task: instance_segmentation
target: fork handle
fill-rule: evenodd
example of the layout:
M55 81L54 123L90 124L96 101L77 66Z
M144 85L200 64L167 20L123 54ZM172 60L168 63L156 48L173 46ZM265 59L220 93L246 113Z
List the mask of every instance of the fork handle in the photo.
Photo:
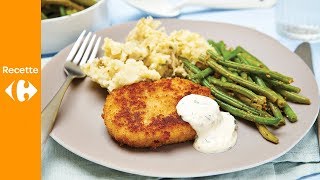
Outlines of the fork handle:
M65 81L56 94L46 107L44 109L41 114L41 149L43 152L45 144L49 135L52 130L60 106L65 93L73 79L75 78L75 76L69 75L68 75Z

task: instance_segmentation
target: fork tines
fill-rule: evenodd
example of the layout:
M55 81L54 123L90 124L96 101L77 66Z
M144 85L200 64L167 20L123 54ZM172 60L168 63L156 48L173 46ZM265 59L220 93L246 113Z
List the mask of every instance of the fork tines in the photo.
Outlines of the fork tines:
M88 60L88 63L91 63L94 58L95 58L98 51L99 45L100 45L101 37L98 37L96 41L96 35L91 32L88 32L88 33L85 37L86 31L85 29L80 35L77 40L74 44L66 60L67 61L71 61L76 64L82 65L86 63ZM94 48L93 46L94 44ZM90 54L90 58L89 56Z

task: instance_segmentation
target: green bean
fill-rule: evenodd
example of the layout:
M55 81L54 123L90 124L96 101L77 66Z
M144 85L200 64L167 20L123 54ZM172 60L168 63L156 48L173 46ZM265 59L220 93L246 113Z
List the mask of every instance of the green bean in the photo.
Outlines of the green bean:
M242 63L240 59L237 57L235 59L234 57L234 62L241 63Z
M224 59L224 60L228 60L234 58L236 55L237 57L237 54L241 52L241 50L238 46L236 49L232 51L227 55L226 56Z
M277 144L279 143L279 139L273 134L271 133L265 125L260 125L262 124L255 123L256 127L257 127L259 132L262 136L265 139L273 143ZM285 121L282 115L280 110L279 109L275 109L278 108L275 106L276 108L274 108L274 112L272 111L274 115L274 116L280 118L280 120L278 124L274 126L283 125L285 124ZM265 86L266 88L266 84L262 81L259 81L259 79L257 80L260 82L256 83L261 86ZM246 63L249 64L247 60L243 59L242 58L242 63ZM249 81L253 82L253 81L250 76L246 76L249 78ZM240 98L242 97L237 97ZM271 103L270 101L269 103Z
M256 84L262 87L267 88L268 88L264 81L260 77L256 76L253 76L253 79ZM284 107L287 103L286 101L275 92L275 94L278 100L277 101L277 105L280 107ZM274 92L273 89L272 91Z
M228 56L231 52L230 52L227 50L223 41L221 41L217 43L212 40L208 40L209 45L211 45L216 50L217 54L218 55L220 56L218 57L222 59Z
M222 51L221 53L219 46L218 48L217 43L212 40L208 40L209 45L211 45L216 51L219 55L222 55Z
M94 0L70 0L76 3L84 6L89 7L95 4L97 2Z
M261 94L265 96L272 102L276 102L278 99L276 93L270 89L269 88L261 87L254 83L247 80L243 79L240 77L234 75L225 69L225 68L218 64L213 60L208 60L207 63L208 65L221 74L226 77L236 82L245 87L246 87L259 94Z
M280 109L274 104L270 102L268 102L268 106L269 106L275 118L276 117L280 118L280 120L278 126L283 125L285 125L285 120Z
M256 127L257 127L259 132L263 137L264 138L269 141L274 143L277 144L279 143L279 139L269 131L265 125L260 125L262 124L255 123ZM272 112L273 112L274 116L280 118L280 120L277 125L273 125L276 127L280 125L284 125L285 123L285 121L282 115L280 110L274 105L275 106ZM260 83L261 86L266 86L262 80ZM249 77L251 81L253 81L250 76ZM267 103L271 103L273 106L273 103L269 102Z
M268 88L269 87L265 84L264 80L257 76L253 76L254 80L255 83L262 87ZM284 107L287 103L284 99L275 92L276 95L278 99L277 101L277 105L280 107ZM241 62L245 64L249 64L250 66L250 64L246 59L242 59ZM249 75L248 79L252 82L253 82L253 81ZM282 121L281 123L283 123Z
M287 102L282 98L283 97L279 95L275 92L278 99L277 101L277 105L280 107L283 107L287 105ZM257 76L252 76L254 77L254 81L260 86L267 88L268 88L264 81L259 77ZM241 59L241 63L247 64L251 64L245 59ZM251 82L253 81L249 75L248 78ZM286 123L282 121L284 121L284 120L285 119L281 120L281 124Z
M78 12L78 11L74 9L68 9L70 8L66 9L66 14L69 15L73 14Z
M297 103L304 104L309 104L307 105L311 104L310 99L308 99L308 98L293 92L291 92L278 88L276 88L277 93L278 92L283 96L284 96L286 100Z
M221 76L220 80L223 82L227 82L227 78L223 76Z
M295 112L293 110L289 105L280 94L277 93L277 95L279 99L280 100L284 102L285 102L281 108L286 116L289 120L291 122L296 122L297 120L297 116Z
M242 71L241 73L240 71L240 75L243 79L248 80L248 74L247 73ZM235 61L233 62L242 63L240 59L239 58L235 58L234 60Z
M203 85L209 88L213 95L218 99L220 99L227 103L232 105L245 111L249 112L253 114L260 115L265 115L265 112L263 111L258 110L251 107L234 98L223 92L218 89L211 84L205 79L202 82Z
M223 41L221 41L217 43L217 47L218 46L223 57L224 59L229 53L227 49L226 50L225 43Z
M59 17L72 14L78 12L95 4L96 2L96 0L41 0L41 18L43 19Z
M276 79L283 82L288 83L289 83L293 82L293 78L286 76L274 71L270 71L265 69L260 68L250 65L235 63L237 62L223 61L219 60L218 63L227 67L229 67L241 70L252 73L253 74L259 75L267 78L271 78Z
M48 19L48 18L42 11L41 14L41 20Z
M253 82L253 80L249 75L248 77L248 81Z
M196 74L201 73L201 70L195 65L189 62L190 61L182 57L180 57L181 61L183 62L184 66L185 67L189 68L191 71L191 72Z
M232 83L234 83L234 81L229 78L225 78L227 79L227 82ZM234 74L237 76L239 76L237 74L233 73Z
M235 93L235 95L239 100L252 107L259 110L262 110L262 106L263 105L259 104L252 102L252 100L246 97L241 94L237 93Z
M76 10L80 11L84 9L84 7L73 2L69 0L43 0L41 1L42 5L43 6L51 4L60 5L72 8L72 9L76 9Z
M236 76L240 77L238 73L234 71L230 71L233 69L228 69L230 72Z
M252 114L249 113L237 108L226 103L218 99L215 99L216 101L223 110L227 111L231 114L238 117L254 122L261 124L270 125L276 125L279 121L281 119L274 117L263 117Z
M227 70L231 71L233 73L239 75L237 74L242 72L243 71L233 68L227 68Z
M240 59L242 60L240 61L245 61L249 62L249 64L257 67L267 69L268 71L268 68L265 68L267 67L254 60L249 56L247 55L249 54L244 53L240 53L236 56Z
M228 67L230 67L240 69L255 74L265 76L268 78L274 78L285 82L288 83L292 82L294 80L290 77L288 77L277 72L271 71L267 70L269 69L264 69L256 67L255 66L250 64L247 60L240 57L240 61L236 62L220 61L221 60L217 61L217 62ZM210 50L208 52L210 56L212 53Z
M212 68L209 67L204 70L191 76L192 79L204 79L205 78L214 72Z
M243 79L248 80L248 76L247 73L243 72L241 72L240 75Z
M61 16L65 16L66 14L65 7L64 6L60 6L59 8L60 14Z
M283 111L286 116L289 120L291 122L296 122L297 120L297 116L296 114L289 105L280 94L277 94L277 95L279 99L278 103L280 101L284 103L280 106L278 105Z
M252 103L252 100L245 96L239 93L235 93L235 95L238 99L247 104L248 104L248 105Z
M279 143L279 139L269 131L265 125L262 125L258 123L255 123L260 133L263 137L264 138L269 141L273 143L277 144Z
M261 105L266 103L266 98L263 96L256 95L254 92L236 84L225 82L223 82L217 79L212 77L207 77L208 81L213 84L229 90L231 90L238 93L243 95L249 98L254 102L256 102Z
M258 115L268 116L269 115L267 112L255 109L228 95L211 84L205 79L202 82L203 85L209 88L212 93L215 97L224 101L236 107L251 113ZM181 58L185 68L188 70L186 71L192 75L189 76L194 76L191 74L196 73L200 73L201 71L201 70L187 60L182 58ZM199 81L200 80L190 79L194 82L198 83Z
M248 52L244 50L244 49L240 47L244 53L242 53L238 54L239 58L248 63L255 66L267 69L269 68L255 57ZM293 110L291 108L280 95L278 95L278 99L283 102L285 102L282 106L283 106L284 113L285 113L290 122L294 122L297 121L297 116ZM280 109L276 107L273 103L269 102L269 106L274 115L275 116L281 118L279 125L284 125L285 123L285 121L281 113ZM262 79L258 78L257 77L258 84L264 83L262 84L265 86L266 86ZM268 82L271 81L275 81L273 80L268 80ZM276 81L279 82L281 81ZM296 88L295 90L297 90Z
M246 111L258 112L256 110L248 106L234 98L225 93L221 91L216 88L206 80L204 80L203 79L202 84L210 89L212 93L215 97L235 106L238 108L242 109Z
M296 114L291 107L287 104L283 107L283 111L288 119L289 119L290 123L291 121L292 123L297 121L297 116Z
M264 63L250 53L240 46L239 45L239 49L244 53L241 53L245 59L246 59L251 63L249 64L256 65L258 66L256 67L266 68L264 69L269 69Z
M251 114L247 113L247 114L238 114L238 116L244 115L242 117L242 118L247 119L254 121L257 121L268 124L276 123L274 122L270 122L269 123L270 119L272 120L276 119L272 117L267 113L262 116L265 116L269 118L262 118L259 116L255 116ZM256 123L257 126L259 131L262 135L263 137L272 142L276 143L276 137L265 128L267 127L261 128L263 125L258 124ZM189 63L185 60L184 61L185 65L187 68L188 70L189 68L191 69L196 73L202 73L195 67L193 67L191 63L187 64ZM212 86L205 80L204 79L203 84L210 87L211 86L211 92L212 90L214 95L214 92ZM238 111L234 111L236 112L230 113L236 115L234 114ZM240 113L246 113L245 111L244 111ZM222 100L220 104L224 103L222 102ZM254 112L253 112L254 114L256 113ZM188 71L190 71L189 69ZM232 107L231 105L230 107ZM249 119L248 117L249 115ZM262 120L264 121L261 121Z
M210 50L210 52L211 54L206 53L208 54L208 55L214 59L218 60L222 60L225 58L221 56L217 53ZM199 60L203 62L207 61L209 59L207 57L202 55L202 56L199 57Z
M272 86L280 88L284 90L290 91L293 92L298 93L302 90L300 88L289 84L284 83L280 81L275 80L265 79L269 85L270 84Z
M292 122L292 123L297 121L297 116L296 114L290 106L284 99L281 95L277 93L278 101L278 102L282 102L282 106L281 106L284 113L290 122ZM268 69L268 67L258 59L241 47L240 48L243 53L237 54L241 56L244 55L244 58L241 59L246 62L248 64L254 65L258 67L262 67L263 68ZM240 57L239 57L240 59L242 58ZM262 81L264 84L263 80ZM249 77L250 79L250 76Z
M283 125L285 124L285 121L280 110L276 105L271 102L268 102L268 106L269 106L274 116L280 118L279 124L276 126ZM254 80L259 86L263 87L267 87L267 86L262 79L256 76L254 76ZM283 99L282 101L282 97L277 98L279 99L278 102L282 102L281 101L285 104L282 104L282 108L283 107L287 104Z

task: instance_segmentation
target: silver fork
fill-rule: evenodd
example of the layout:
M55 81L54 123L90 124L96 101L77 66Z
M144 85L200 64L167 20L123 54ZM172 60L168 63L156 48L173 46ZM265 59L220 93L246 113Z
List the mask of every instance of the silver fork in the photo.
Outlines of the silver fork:
M95 42L96 36L94 33L93 37L91 32L88 33L84 39L86 32L87 31L83 31L75 43L70 52L67 58L64 66L64 70L67 75L67 77L65 81L56 94L46 107L44 109L41 114L41 145L42 151L44 147L48 137L54 125L55 121L57 115L63 98L66 91L73 79L87 77L81 70L79 66L85 64L88 60L88 64L96 57L101 38L100 36Z

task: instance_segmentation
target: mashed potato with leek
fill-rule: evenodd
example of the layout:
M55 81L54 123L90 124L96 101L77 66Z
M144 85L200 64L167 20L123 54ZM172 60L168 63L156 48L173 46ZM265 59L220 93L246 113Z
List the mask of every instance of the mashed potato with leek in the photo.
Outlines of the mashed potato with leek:
M182 62L177 58L181 56L188 59L195 64L201 54L205 54L208 49L215 51L202 36L196 33L185 30L174 31L168 35L164 28L159 26L161 25L160 21L153 20L150 16L147 18L142 18L137 24L129 33L124 43L116 42L109 38L105 38L103 48L105 57L101 59L96 59L93 63L84 65L82 69L92 80L111 91L119 87L141 81L150 80L156 80L162 77L169 77L180 76L185 77L187 74L183 67Z
M115 89L121 87L125 85L129 85L138 82L148 80L159 80L161 77L159 73L155 70L150 70L144 65L142 61L137 61L133 59L129 59L124 62L124 61L108 58L110 57L104 57L102 58L96 59L90 64L86 64L82 66L82 70L89 76L90 76L92 80L98 83L103 87L108 89L110 92Z

